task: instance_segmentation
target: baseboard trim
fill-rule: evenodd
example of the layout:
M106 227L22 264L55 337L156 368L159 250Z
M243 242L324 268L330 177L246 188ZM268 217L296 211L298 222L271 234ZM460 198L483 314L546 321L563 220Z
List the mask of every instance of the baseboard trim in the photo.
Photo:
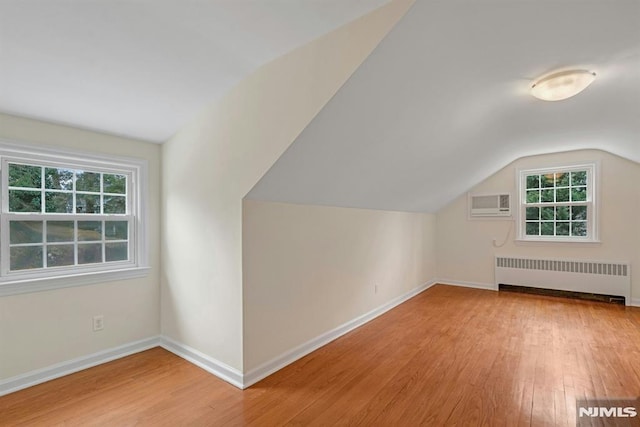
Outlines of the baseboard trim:
M240 389L245 389L290 364L347 333L363 325L408 300L436 284L491 290L496 290L493 284L444 279L436 279L428 282L396 298L381 306L276 357L243 375L240 371L197 350L165 336L155 336L77 358L32 371L0 381L0 397L8 394L83 370L159 346L182 358ZM630 306L640 307L640 298L631 298Z
M32 371L0 381L0 396L5 395L114 360L159 346L182 358L240 389L249 387L262 379L358 327L370 321L425 290L438 282L430 281L398 297L379 307L305 343L260 366L244 375L240 371L193 348L165 336L155 336L91 354Z
M170 352L190 362L221 379L243 390L243 374L238 370L203 353L189 346L174 340L166 336L162 336L160 346Z
M73 359L29 372L0 381L0 396L14 392L61 377L114 360L159 346L161 341L160 337L156 336L133 342L109 349Z
M492 290L497 291L496 285L492 283L472 282L448 279L438 279L435 283L446 285L464 287L477 289Z
M270 375L312 352L345 334L365 324L422 292L439 282L434 280L421 285L406 293L371 311L349 321L328 332L324 333L317 337L288 351L248 372L244 375L243 388L247 388Z

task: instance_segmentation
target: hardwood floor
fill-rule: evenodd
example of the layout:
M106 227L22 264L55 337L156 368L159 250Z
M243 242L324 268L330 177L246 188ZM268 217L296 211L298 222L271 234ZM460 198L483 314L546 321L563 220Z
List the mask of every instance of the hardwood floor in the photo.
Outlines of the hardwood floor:
M640 395L640 309L548 297L486 291L437 285L393 310L311 354L242 392L159 347L0 398L0 425L156 426L311 425L413 426L466 425L509 426L575 425L576 398L635 398Z

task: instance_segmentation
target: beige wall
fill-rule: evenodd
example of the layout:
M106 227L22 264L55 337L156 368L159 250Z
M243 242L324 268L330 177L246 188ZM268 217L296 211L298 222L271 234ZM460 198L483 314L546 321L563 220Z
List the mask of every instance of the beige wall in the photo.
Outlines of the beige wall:
M517 197L515 169L553 166L578 162L601 161L600 175L599 226L601 244L549 243L515 243L515 222L506 220L467 220L467 195L463 195L437 214L437 242L438 278L447 281L494 285L494 255L504 255L622 261L632 262L632 271L640 271L640 252L637 247L640 240L640 224L637 213L640 209L640 165L630 161L602 151L592 150L577 151L528 157L515 161L472 189L471 192L511 192L514 202ZM640 298L640 274L632 274L632 296ZM506 245L500 248L493 248L493 237L500 243L507 239Z
M245 371L249 371L308 341L380 306L435 278L435 215L264 202L245 200L243 218L244 336L244 357Z
M412 2L403 0L393 2L262 67L229 92L221 101L207 109L163 146L163 218L162 332L166 335L240 371L242 367L242 199L345 81L403 14Z
M151 269L148 276L141 278L4 297L0 297L0 379L4 379L71 359L157 335L159 331L159 202L160 149L158 145L0 114L0 138L35 143L48 146L146 159L149 163L149 192L148 197L149 227L149 262ZM92 332L92 316L103 313L105 321L105 330L98 332Z

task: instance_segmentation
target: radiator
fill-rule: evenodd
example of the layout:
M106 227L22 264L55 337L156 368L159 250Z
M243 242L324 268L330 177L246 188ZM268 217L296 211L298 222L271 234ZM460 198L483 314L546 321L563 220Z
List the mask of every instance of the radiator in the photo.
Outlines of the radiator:
M534 287L548 289L619 296L624 297L626 306L630 304L631 296L630 264L622 262L569 260L523 258L497 256L495 263L495 274L496 288L501 284Z

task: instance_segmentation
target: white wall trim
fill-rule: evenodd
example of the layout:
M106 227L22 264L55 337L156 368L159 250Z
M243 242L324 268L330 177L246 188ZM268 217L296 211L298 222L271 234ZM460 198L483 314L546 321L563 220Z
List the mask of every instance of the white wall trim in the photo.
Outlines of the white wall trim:
M634 298L632 297L629 305L637 307L640 307L640 298Z
M155 336L77 358L32 371L0 381L0 396L14 392L133 354L159 346L182 358L240 389L245 389L290 364L347 333L363 325L415 296L436 284L465 287L488 290L496 290L493 284L444 279L430 281L346 323L278 356L243 375L240 371L193 348L165 336ZM640 307L640 298L632 298L630 306Z
M395 298L384 304L331 330L292 349L246 373L243 379L243 388L247 388L288 365L349 332L365 324L422 292L439 282L432 280L400 296Z
M160 337L155 336L91 354L73 359L2 380L0 380L0 396L14 392L67 375L92 367L139 352L153 348L160 345Z
M435 283L446 285L464 287L479 289L492 290L497 290L497 286L493 283L471 282L449 279L438 279Z
M155 347L159 346L201 368L221 379L239 388L244 389L345 334L361 326L422 292L439 281L432 280L362 315L295 348L288 351L244 375L242 372L191 347L165 336L157 336L99 352L26 373L0 381L0 396L67 375L123 357Z
M180 343L166 336L162 336L160 346L170 352L188 361L212 374L221 379L243 390L243 377L242 372L197 350L182 343Z

